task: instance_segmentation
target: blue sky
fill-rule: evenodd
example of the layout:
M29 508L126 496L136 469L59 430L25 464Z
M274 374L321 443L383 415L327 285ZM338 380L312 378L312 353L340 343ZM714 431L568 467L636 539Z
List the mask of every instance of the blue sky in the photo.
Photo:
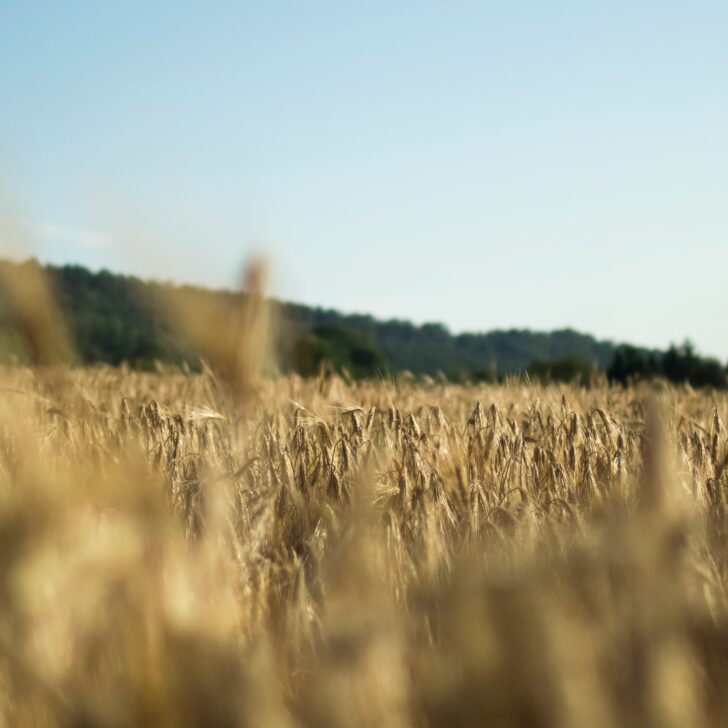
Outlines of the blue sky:
M442 321L456 331L525 326L540 329L570 326L608 338L661 346L690 336L704 352L728 358L728 329L723 322L728 264L728 4L723 0L452 2L67 2L0 2L0 196L26 234L24 248L47 261L76 262L159 278L223 286L235 285L245 255L264 250L273 260L274 292L287 299L417 321Z

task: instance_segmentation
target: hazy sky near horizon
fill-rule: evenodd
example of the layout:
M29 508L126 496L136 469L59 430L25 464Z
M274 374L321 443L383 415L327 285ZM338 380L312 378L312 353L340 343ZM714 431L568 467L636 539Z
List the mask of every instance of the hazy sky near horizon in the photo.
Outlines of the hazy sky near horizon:
M570 326L602 337L660 346L689 337L705 352L728 359L728 329L724 321L728 259L728 3L723 0L455 2L119 2L0 2L0 196L26 233L28 252L52 262L75 262L153 277L218 286L235 285L245 255L262 250L272 257L275 293L290 300L417 321L442 321L455 331L518 327L542 329Z

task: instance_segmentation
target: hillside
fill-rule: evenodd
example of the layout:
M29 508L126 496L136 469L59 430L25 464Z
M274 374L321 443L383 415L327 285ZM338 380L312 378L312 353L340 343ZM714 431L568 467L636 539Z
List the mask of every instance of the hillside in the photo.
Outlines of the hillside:
M301 359L311 355L309 349L324 346L327 351L346 346L362 352L384 369L434 375L440 372L453 376L496 368L500 374L526 369L535 360L554 360L571 357L606 367L614 357L615 345L568 329L545 333L514 329L477 333L451 334L442 324L430 323L418 326L406 321L396 320L381 321L367 315L349 315L330 310L274 301L272 305L281 324L278 343L284 368L305 366ZM94 273L78 265L60 267L46 266L47 271L69 327L75 349L83 363L104 362L112 364L150 362L156 359L165 362L193 364L195 357L171 325L152 303L162 291L174 289L176 294L211 297L232 305L240 294L189 287L177 287L102 271ZM0 325L4 334L3 358L19 349L12 341L8 307L0 302ZM14 263L2 262L3 270L11 276ZM38 265L34 261L20 265Z

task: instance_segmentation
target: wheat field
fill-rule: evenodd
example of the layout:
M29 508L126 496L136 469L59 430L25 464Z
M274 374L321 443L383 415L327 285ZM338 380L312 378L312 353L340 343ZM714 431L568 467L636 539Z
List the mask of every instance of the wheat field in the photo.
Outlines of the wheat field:
M0 370L0 724L10 726L616 726L726 725L728 714L728 604L726 590L727 397L658 385L618 389L598 382L590 388L536 386L524 381L481 387L400 378L356 383L335 376L267 378L243 404L211 369L196 375L146 374L110 368L13 368Z
M728 728L728 324L720 322L728 274L728 0L316 2L255 0L0 0L0 728Z

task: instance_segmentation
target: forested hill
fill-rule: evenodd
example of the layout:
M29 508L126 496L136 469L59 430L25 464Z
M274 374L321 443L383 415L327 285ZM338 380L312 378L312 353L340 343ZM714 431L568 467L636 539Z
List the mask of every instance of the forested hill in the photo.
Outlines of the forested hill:
M577 375L585 376L593 365L612 371L613 378L624 380L633 374L721 384L725 382L725 368L716 361L699 359L690 348L674 348L664 353L614 345L568 329L543 333L526 330L499 330L486 333L451 334L445 326L435 323L418 325L398 320L381 321L367 315L347 315L335 311L273 301L274 316L279 322L277 345L281 368L308 374L317 373L323 361L358 376L407 370L420 374L489 378L528 369L532 374L572 378ZM221 305L238 306L242 294L151 282L103 271L95 273L76 265L45 268L68 327L74 350L82 363L103 362L149 368L155 361L196 366L200 360L154 303L166 292L196 300L213 300ZM18 266L38 266L35 261L18 264L0 260L0 360L23 359L22 341L13 331L13 314L2 289L2 281L18 273Z
M606 367L614 357L615 347L611 342L599 341L589 335L566 329L549 332L535 332L523 329L496 330L485 333L471 333L453 334L441 323L427 323L419 326L403 320L379 320L367 315L347 315L331 310L284 304L284 318L297 322L302 329L321 332L329 329L346 328L362 332L374 342L390 368L395 371L409 370L416 374L444 372L450 375L477 372L485 374L495 369L501 374L525 370L535 361L549 361L572 358Z
M273 303L282 322L287 340L282 344L284 365L303 369L317 364L321 356L342 357L353 350L359 354L351 364L365 366L371 362L391 371L409 370L417 374L436 374L440 372L455 376L465 373L497 371L501 373L523 370L537 360L553 360L571 357L606 367L613 358L615 347L611 344L571 330L540 333L524 330L495 331L478 334L452 334L442 324L432 323L419 326L400 320L381 321L367 315L346 315L336 311L279 302ZM75 349L83 362L142 363L157 360L176 363L194 358L162 315L151 304L154 291L168 285L103 271L95 273L76 265L46 268L71 332ZM196 295L209 295L232 300L237 293L180 287L176 291ZM8 308L5 304L0 311L5 332L10 325ZM2 261L3 268L7 271L17 264Z

